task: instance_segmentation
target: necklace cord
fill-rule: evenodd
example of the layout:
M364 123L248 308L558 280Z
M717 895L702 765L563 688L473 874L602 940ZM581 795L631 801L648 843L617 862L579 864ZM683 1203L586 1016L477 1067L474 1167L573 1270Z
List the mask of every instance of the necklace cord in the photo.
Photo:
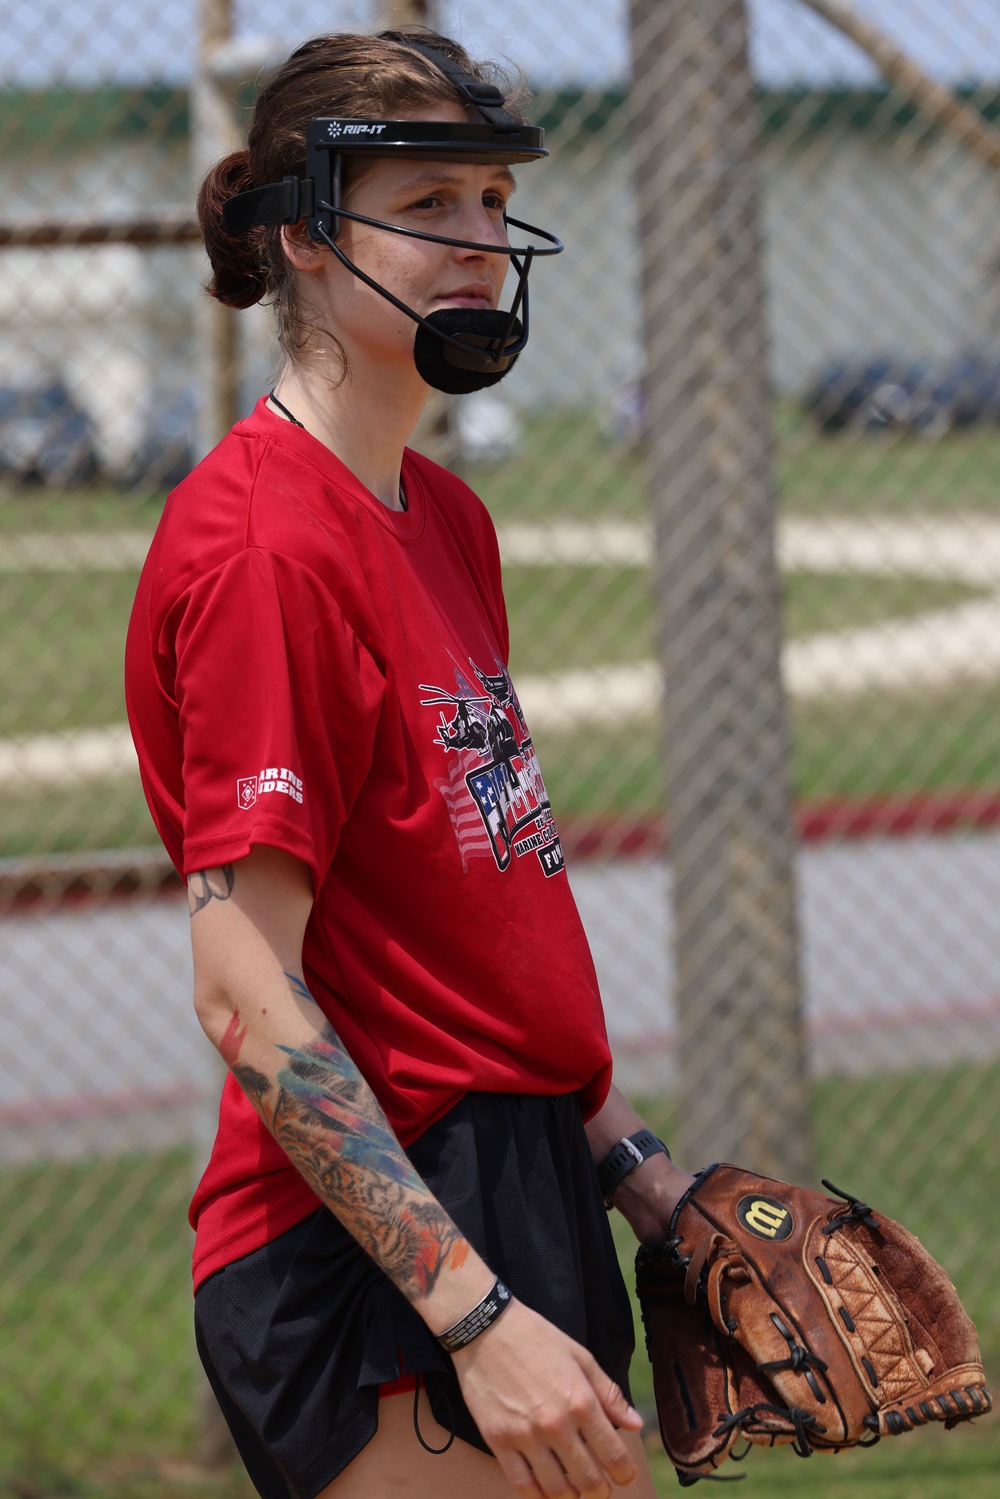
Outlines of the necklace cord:
M276 408L293 424L301 429L306 430L304 424L297 418L293 414L276 396L274 390L269 391L269 399Z
M273 390L269 392L268 398L277 409L294 425L303 430L307 430L304 425L276 396ZM404 513L408 511L408 504L401 480L399 490L399 497L401 509Z

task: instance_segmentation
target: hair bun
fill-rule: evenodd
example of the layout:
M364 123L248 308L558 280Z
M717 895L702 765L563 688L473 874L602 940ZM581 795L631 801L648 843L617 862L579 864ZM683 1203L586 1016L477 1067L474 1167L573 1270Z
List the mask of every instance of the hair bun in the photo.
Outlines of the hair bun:
M205 245L214 275L206 289L211 296L227 306L242 310L258 303L268 292L267 229L258 228L236 237L230 237L223 228L222 208L230 198L255 186L248 151L240 150L231 153L215 164L205 177L198 196L197 209Z

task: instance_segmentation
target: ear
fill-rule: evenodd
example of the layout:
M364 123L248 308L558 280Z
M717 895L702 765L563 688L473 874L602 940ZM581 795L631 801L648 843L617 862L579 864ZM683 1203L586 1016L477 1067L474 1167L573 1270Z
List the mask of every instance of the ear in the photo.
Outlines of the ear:
M283 226L281 230L281 240L284 253L290 264L299 271L315 274L323 268L325 262L324 247L317 244L309 237L305 221L301 220L296 223Z

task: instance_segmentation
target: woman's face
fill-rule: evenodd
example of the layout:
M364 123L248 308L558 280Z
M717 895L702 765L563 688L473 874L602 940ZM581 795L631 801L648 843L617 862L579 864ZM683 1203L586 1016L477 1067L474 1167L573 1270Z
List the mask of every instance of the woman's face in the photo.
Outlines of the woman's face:
M515 184L509 167L400 158L375 159L345 195L344 207L393 224L487 245L507 243L503 212ZM354 264L422 316L446 307L496 308L510 261L507 255L458 248L391 233L342 218L338 245ZM380 365L415 371L412 355L416 324L344 267L332 253L320 248L310 280L312 314L341 342L351 364L360 353ZM461 122L466 118L459 106L444 105L431 115L424 111L399 117Z

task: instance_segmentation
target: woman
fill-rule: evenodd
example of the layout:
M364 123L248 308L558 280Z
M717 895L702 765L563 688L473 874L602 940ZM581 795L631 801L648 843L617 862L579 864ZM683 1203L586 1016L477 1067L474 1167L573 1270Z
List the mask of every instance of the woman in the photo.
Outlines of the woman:
M198 1348L249 1473L264 1499L500 1495L653 1494L626 1385L634 1334L597 1175L642 1240L657 1241L688 1182L610 1082L610 1059L593 966L571 895L544 784L507 668L507 631L495 534L479 501L460 481L405 447L428 394L427 382L492 383L523 341L520 326L496 311L508 265L509 160L531 159L538 138L455 43L436 35L316 38L273 75L257 102L245 151L220 161L204 185L199 204L217 299L236 308L271 299L285 359L277 386L170 497L140 583L126 650L128 708L152 815L189 888L197 1014L229 1067L213 1156L192 1203ZM323 191L306 182L305 156L322 175L316 139L345 139L346 122L400 121L441 136L507 142L471 153L338 155Z

